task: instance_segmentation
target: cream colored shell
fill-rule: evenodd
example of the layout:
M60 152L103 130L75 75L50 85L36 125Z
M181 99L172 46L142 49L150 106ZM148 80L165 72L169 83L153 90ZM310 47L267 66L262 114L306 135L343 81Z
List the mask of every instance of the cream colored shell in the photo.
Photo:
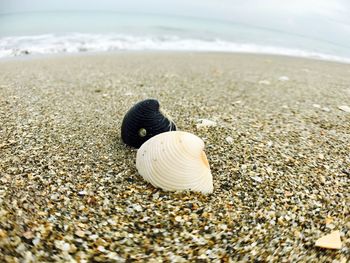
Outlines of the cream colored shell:
M213 182L209 164L204 151L204 142L197 136L187 132L179 131L170 131L158 135L151 138L142 145L137 152L136 163L137 170L143 178L154 186L170 191L185 190L189 190L198 191L204 193L209 193L213 192Z

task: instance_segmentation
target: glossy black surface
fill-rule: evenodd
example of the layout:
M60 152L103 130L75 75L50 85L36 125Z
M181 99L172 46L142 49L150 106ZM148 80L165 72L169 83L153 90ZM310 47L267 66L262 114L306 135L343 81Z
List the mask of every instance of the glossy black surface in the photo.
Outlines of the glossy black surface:
M127 112L123 120L121 128L121 136L124 143L128 145L133 147L138 148L146 141L152 137L163 132L172 131L176 130L176 127L174 123L162 114L159 110L160 106L158 101L154 99L147 99L136 104Z

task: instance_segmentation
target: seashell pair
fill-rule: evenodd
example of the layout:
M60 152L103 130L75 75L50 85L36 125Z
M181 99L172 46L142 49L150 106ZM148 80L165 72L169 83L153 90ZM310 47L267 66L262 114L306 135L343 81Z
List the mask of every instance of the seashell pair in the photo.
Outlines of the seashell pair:
M124 143L128 145L133 147L138 148L146 141L152 137L163 132L169 131L176 130L176 127L173 121L168 117L160 110L160 106L158 101L153 99L147 99L136 104L127 112L123 120L121 128L121 136Z
M121 135L122 139L126 144L137 148L142 147L137 151L136 164L137 170L143 178L154 186L170 191L183 190L189 190L198 191L205 194L213 192L213 184L212 177L209 165L204 149L204 142L197 136L187 132L177 131L174 122L160 110L159 101L152 99L147 99L136 104L128 111L123 120L121 130Z

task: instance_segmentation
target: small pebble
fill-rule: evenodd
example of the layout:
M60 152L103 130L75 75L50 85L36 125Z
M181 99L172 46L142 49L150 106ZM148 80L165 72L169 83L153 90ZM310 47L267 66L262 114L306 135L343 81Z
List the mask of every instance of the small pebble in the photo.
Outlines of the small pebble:
M80 237L84 237L85 236L85 232L81 230L77 230L75 233L75 235L76 235Z
M260 80L258 83L262 85L270 85L271 84L270 81L266 80Z
M103 253L107 251L106 250L105 247L101 246L99 246L98 245L97 250Z
M83 190L84 191L80 191L79 190L78 195L83 196L88 194L87 191Z
M288 81L289 79L289 77L285 76L280 76L278 79L278 80L283 81Z
M257 176L254 176L250 178L259 183L260 183L264 180L262 178Z
M214 121L206 119L200 119L196 121L198 122L196 126L198 128L209 127L213 127L217 126L217 123Z
M232 144L234 141L234 139L230 136L226 137L225 139L228 144Z
M349 113L350 113L350 107L345 105L341 105L343 106L339 106L338 108L343 111Z
M176 216L175 219L175 221L180 222L182 221L182 217L180 216Z

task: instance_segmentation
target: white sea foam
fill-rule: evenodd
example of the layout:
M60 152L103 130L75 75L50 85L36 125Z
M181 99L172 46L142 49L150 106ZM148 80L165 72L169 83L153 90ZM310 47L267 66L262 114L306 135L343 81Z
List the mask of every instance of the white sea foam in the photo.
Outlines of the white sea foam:
M350 58L346 58L333 55L325 54L309 51L270 46L264 46L247 43L238 43L217 39L208 40L204 39L181 38L176 36L161 36L156 37L150 36L136 36L116 34L93 34L72 33L60 35L50 34L31 36L26 36L4 37L0 38L0 58L19 56L34 54L52 54L67 53L90 52L98 52L128 50L132 50L189 51L229 52L255 53L268 54L284 55L334 61L350 63Z

